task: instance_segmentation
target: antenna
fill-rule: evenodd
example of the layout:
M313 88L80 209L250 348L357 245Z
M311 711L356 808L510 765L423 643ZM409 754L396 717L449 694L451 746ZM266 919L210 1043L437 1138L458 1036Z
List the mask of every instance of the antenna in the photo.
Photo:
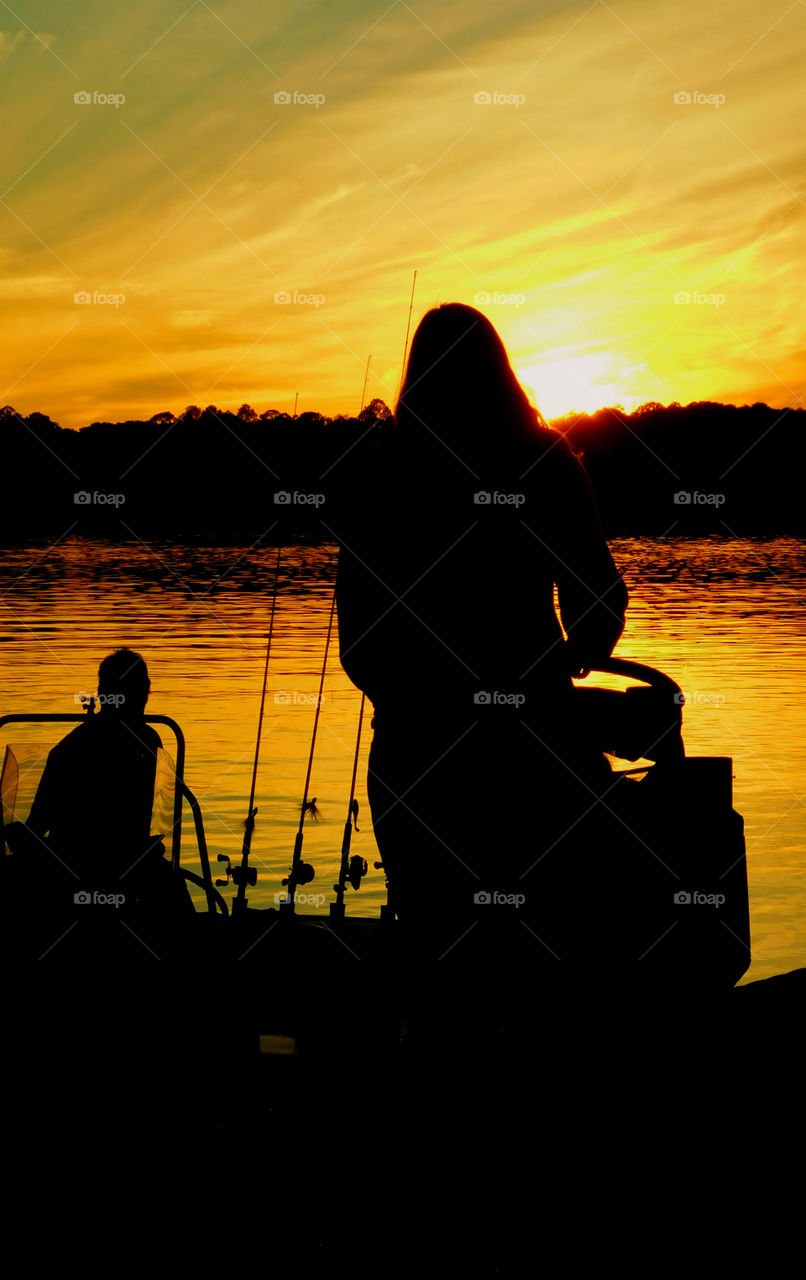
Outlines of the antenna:
M369 355L367 359L366 366L365 376L362 391L361 402L359 411L359 415L363 409L369 372L369 365L373 355Z
M413 304L416 281L417 273L417 269L415 269L413 275L411 295L406 334L404 346L403 361L403 370L401 378L401 385L405 375L406 361L407 356Z

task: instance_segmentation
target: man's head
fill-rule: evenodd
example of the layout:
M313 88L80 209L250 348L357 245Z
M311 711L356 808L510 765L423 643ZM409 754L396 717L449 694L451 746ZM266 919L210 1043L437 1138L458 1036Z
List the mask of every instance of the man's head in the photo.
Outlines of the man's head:
M99 666L98 679L98 692L101 709L129 716L143 714L150 689L150 681L146 664L141 655L126 648L121 648L104 659Z

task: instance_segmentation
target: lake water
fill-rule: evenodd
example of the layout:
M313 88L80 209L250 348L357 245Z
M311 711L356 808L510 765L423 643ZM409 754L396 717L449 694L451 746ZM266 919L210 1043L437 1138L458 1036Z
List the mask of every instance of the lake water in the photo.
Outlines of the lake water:
M202 805L211 854L239 855L251 780L276 550L92 541L73 538L52 546L43 544L0 550L0 712L75 712L77 694L95 691L98 661L110 650L125 644L146 656L153 685L148 710L178 719L187 737L186 779ZM685 691L684 736L688 754L733 756L735 806L746 820L753 961L744 982L806 965L806 549L799 540L619 539L610 544L631 591L627 628L615 652L670 673ZM256 798L259 811L252 848L260 879L248 898L253 906L273 905L290 862L303 790L334 581L336 547L295 547L284 552ZM317 868L301 910L325 913L333 893L349 796L360 696L340 669L335 626L310 791L321 813L320 823L306 823L304 855ZM353 851L367 858L371 869L358 894L348 888L348 911L375 915L386 897L366 800L366 760L371 736L366 718L358 771L359 831L353 835ZM63 729L4 729L4 742L56 742Z

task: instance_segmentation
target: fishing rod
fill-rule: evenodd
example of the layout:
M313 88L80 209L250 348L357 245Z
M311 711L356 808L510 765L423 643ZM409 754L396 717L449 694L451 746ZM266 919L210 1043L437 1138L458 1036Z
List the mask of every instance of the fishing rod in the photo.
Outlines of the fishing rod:
M349 879L355 889L359 888L361 879L367 870L367 862L356 855L350 860L349 851L351 838L350 815L357 817L357 803L354 799L354 792L361 730L366 694L362 696L348 816L343 839L341 870L338 885L334 886L337 893L337 901L331 905L331 915L336 918L343 918L344 913L343 898L346 879ZM413 306L418 270L414 268L404 347L400 385L402 389L405 378ZM385 882L387 893L387 902L381 906L380 915L381 921L387 925L394 921L396 913L391 887L387 878ZM373 863L374 869L386 871L382 859Z
M278 546L264 672L248 811L245 823L240 867L232 868L230 858L225 854L219 854L217 861L226 863L226 879L216 881L217 886L226 886L230 879L237 887L237 893L232 905L233 915L243 913L247 909L246 884L254 887L257 879L257 869L249 866L252 835L258 810L254 803L263 720L278 589L281 546Z
M315 872L312 866L302 860L303 832L305 818L308 813L315 819L319 816L316 807L316 796L309 800L308 795L319 719L322 702L326 669L336 603L336 594L334 589L327 632L316 708L303 797L300 807L299 827L296 835L291 867L288 877L281 881L288 891L284 900L280 907L281 912L290 915L294 913L296 889L298 885L308 883L314 878Z
M333 887L336 894L336 900L330 906L330 916L334 919L345 919L344 896L348 879L356 891L360 886L362 878L367 872L367 861L359 855L349 856L353 826L357 832L358 803L355 799L355 789L366 694L362 692L347 816L343 833L339 879ZM415 268L413 275L401 374L401 386L404 379L409 340L417 273ZM386 921L394 918L394 909L390 899L389 887L387 882L387 904L381 908L381 919ZM368 359L362 397L362 409L369 368L370 355ZM374 863L375 869L384 870L383 863L378 861Z
M330 904L330 917L336 919L344 919L344 896L348 879L354 889L359 889L363 877L367 872L367 861L359 855L350 856L351 837L353 828L357 831L358 803L355 797L355 792L360 745L366 698L366 694L362 693L348 808L342 841L340 871L338 881L333 887L337 894L336 901Z

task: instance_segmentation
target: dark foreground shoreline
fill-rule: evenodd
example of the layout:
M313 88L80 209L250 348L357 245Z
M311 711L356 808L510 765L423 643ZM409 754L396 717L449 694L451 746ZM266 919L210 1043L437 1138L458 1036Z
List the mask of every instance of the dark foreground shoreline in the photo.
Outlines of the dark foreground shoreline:
M110 983L100 971L24 988L15 981L6 1012L11 1048L7 1061L6 1157L12 1177L10 1232L21 1231L26 1274L51 1266L96 1275L250 1276L272 1272L293 1275L515 1275L617 1266L619 1273L648 1275L705 1250L722 1267L774 1266L788 1228L786 1182L795 1178L804 1131L799 1032L806 971L802 969L728 991L720 1007L700 1008L685 1001L623 1003L613 989L588 989L560 1006L536 996L518 1037L495 1034L489 1009L438 1054L426 1044L394 1055L347 1035L298 1054L264 1053L237 1026L237 974L193 975L170 971L148 984ZM23 1231L12 1207L16 1200L38 1210L39 1232ZM346 1010L362 997L358 989L346 994Z

